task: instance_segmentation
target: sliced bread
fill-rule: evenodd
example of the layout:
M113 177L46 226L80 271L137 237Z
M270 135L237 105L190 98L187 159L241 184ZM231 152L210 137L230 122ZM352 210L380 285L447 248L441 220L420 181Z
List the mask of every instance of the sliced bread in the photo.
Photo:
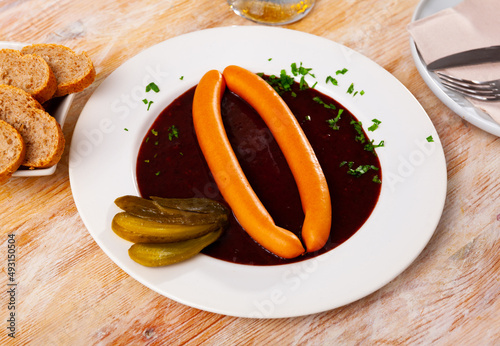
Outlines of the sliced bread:
M48 64L54 73L57 81L57 89L53 97L63 96L71 93L80 92L93 83L96 73L92 62L85 52L77 54L69 48L58 44L32 44L21 49L21 54L33 54L42 57Z
M20 166L24 159L26 150L24 142L18 131L13 127L4 121L0 120L0 184L5 183Z
M57 82L54 74L45 60L39 56L28 54L23 55L19 51L12 49L0 49L0 84L12 85L22 89L32 95L38 102L42 103L52 98L57 88Z
M22 165L32 168L44 168L52 166L57 163L60 159L64 150L65 140L60 126L55 119L48 113L43 110L39 103L33 100L29 94L18 88L5 85L0 85L0 120L3 120L12 126L21 134L26 146L26 154Z

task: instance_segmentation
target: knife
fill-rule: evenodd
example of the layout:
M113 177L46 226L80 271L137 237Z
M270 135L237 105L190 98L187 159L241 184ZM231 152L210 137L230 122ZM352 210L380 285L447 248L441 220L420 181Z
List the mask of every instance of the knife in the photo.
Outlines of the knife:
M492 46L490 47L475 49L458 53L441 58L434 61L430 63L427 67L429 71L460 66L464 66L480 64L492 62L496 62L500 61L500 46Z

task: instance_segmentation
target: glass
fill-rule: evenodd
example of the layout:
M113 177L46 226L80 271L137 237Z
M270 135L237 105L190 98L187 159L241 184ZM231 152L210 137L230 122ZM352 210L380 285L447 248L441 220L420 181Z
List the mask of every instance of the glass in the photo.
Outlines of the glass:
M277 25L288 24L302 19L312 8L316 0L227 0L233 11L237 14L245 18L261 24Z

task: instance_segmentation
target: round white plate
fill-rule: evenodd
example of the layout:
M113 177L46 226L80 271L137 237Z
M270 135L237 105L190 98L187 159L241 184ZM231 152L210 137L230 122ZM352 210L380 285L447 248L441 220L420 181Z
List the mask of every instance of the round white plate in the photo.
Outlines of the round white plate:
M468 122L493 135L500 136L500 125L493 120L489 115L473 105L464 97L460 94L452 91L444 87L440 82L437 76L433 73L427 70L426 64L421 57L414 41L410 37L410 46L412 55L416 65L417 69L427 85L436 96L451 110ZM417 7L411 20L414 21L427 17L444 9L455 6L464 0L422 0Z
M56 120L62 128L72 103L75 96L74 93L66 96L54 99L50 109L46 109ZM18 170L13 173L13 177L25 177L44 176L51 175L56 171L57 164L48 168L32 169ZM28 44L25 43L4 41L0 41L0 49L11 49L20 50Z
M440 218L444 204L447 181L445 159L438 135L424 110L404 86L385 70L367 58L348 48L320 37L281 28L252 26L216 28L195 32L174 38L151 47L123 64L102 83L86 104L77 123L71 144L69 170L71 185L76 204L83 221L96 242L116 264L140 282L159 293L189 306L226 315L267 318L288 317L315 313L335 308L362 298L383 286L407 268L427 244ZM376 141L385 140L386 147L378 149L383 175L380 199L369 219L353 237L332 251L313 259L293 264L277 266L251 266L234 264L201 255L183 263L161 268L146 268L132 261L127 252L131 244L115 235L110 228L112 218L119 210L113 203L115 198L129 194L138 195L135 174L136 157L142 139L157 116L172 100L197 83L204 73L211 69L221 69L234 63L256 72L277 74L284 68L290 73L290 66L293 62L312 68L318 82L317 89L335 98L353 113L367 128L375 117L383 122L371 136ZM159 93L145 92L145 86L153 81L161 88ZM364 90L366 94L354 96L346 92L352 82L356 91ZM339 86L324 83L329 74L337 78ZM149 111L142 99L154 100ZM335 76L335 71L348 68L347 74ZM432 144L425 139L429 136L434 137ZM308 78L310 86L316 80Z

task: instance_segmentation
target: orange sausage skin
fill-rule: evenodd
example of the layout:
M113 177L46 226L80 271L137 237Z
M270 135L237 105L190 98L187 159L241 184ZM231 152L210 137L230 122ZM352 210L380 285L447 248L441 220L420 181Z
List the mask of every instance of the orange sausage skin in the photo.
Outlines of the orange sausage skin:
M283 258L293 258L303 254L305 250L299 238L291 232L275 225L274 221L253 190L240 166L236 156L231 146L224 128L221 116L221 100L226 86L223 75L218 71L212 70L204 75L196 88L193 103L193 123L200 147L222 195L233 211L239 223L252 238L269 251Z
M305 217L302 229L302 237L308 252L313 252L322 248L327 242L331 228L331 202L329 190L324 174L315 154L307 138L295 117L283 100L267 82L257 75L241 67L232 65L225 68L223 75L228 88L241 97L255 109L263 119L273 135L285 157L297 184Z

